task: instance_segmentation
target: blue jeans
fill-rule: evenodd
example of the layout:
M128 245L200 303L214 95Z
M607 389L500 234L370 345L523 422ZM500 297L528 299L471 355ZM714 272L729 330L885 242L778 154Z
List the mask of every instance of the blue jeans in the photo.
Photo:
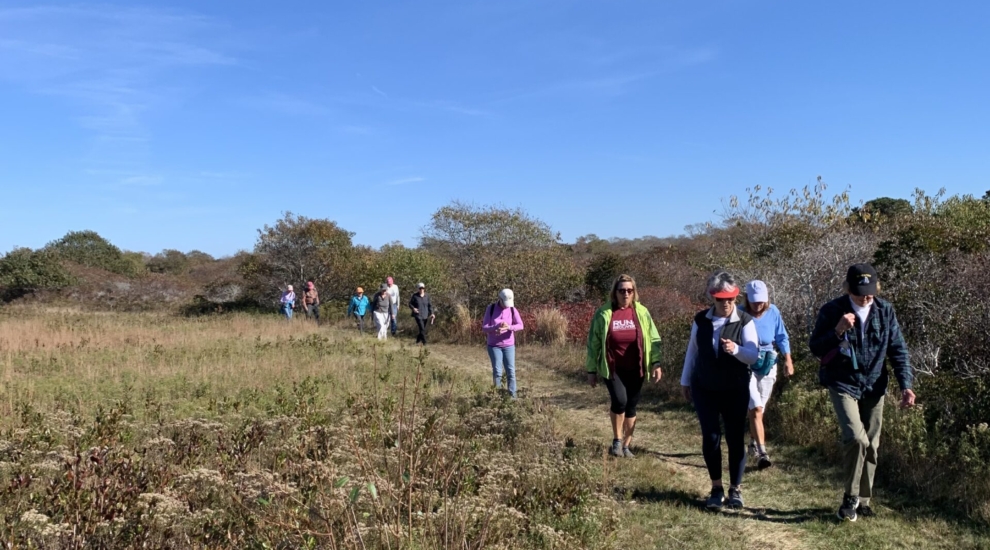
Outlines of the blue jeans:
M287 319L291 319L293 314L293 311L292 304L288 303L284 303L283 305L282 303L282 312L285 316Z
M508 385L508 390L514 399L517 391L515 371L515 346L503 347L498 347L488 346L488 352L492 365L493 381L496 388L501 388L501 381L503 370L503 366L506 373Z
M398 307L396 306L391 307L392 317L390 323L390 327L391 333L394 337L397 333L397 323Z

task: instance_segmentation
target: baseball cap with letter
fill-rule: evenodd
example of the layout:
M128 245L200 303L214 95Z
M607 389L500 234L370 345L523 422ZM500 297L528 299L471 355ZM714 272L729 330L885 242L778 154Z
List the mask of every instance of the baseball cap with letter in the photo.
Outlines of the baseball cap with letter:
M869 264L862 263L850 266L847 272L846 281L848 285L849 292L857 296L871 296L876 295L878 287L878 278L876 270Z

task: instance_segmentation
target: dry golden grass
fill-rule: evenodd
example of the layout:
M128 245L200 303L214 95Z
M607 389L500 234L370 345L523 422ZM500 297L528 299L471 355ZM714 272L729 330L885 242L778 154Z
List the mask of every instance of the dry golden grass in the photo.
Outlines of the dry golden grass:
M568 328L568 322L566 317L559 311L553 308L544 308L535 311L534 316L535 320L534 335L539 341L549 345L557 346L561 346L565 344L567 340Z
M461 303L454 304L453 322L451 326L451 332L448 336L448 339L456 343L466 343L470 341L472 328L474 321L467 306Z
M42 311L23 309L0 316L0 425L11 416L16 402L30 402L36 409L45 410L58 400L71 399L81 410L88 410L104 398L119 397L122 379L136 390L172 394L181 402L184 392L215 393L215 388L230 396L244 390L261 390L311 377L331 376L344 392L358 386L354 366L372 360L355 354L355 341L302 319L287 321L278 317L241 314L187 319L164 314L106 314L66 310Z
M157 314L115 314L8 308L0 311L0 544L13 547L432 548L443 546L509 548L601 548L615 523L608 495L595 470L597 462L566 457L562 440L551 438L553 414L488 390L483 370L454 368L401 340L380 341L346 330L272 316L231 315L188 319Z

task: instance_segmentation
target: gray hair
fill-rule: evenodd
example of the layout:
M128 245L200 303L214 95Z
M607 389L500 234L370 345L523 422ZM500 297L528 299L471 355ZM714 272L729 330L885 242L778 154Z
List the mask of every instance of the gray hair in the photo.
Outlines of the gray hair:
M724 271L717 271L708 279L706 289L709 295L717 292L730 291L737 289L737 286L734 277L730 274Z

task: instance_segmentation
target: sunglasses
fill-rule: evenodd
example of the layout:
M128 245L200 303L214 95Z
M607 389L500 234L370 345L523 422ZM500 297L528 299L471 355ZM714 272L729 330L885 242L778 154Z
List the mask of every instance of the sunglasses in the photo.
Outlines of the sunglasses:
M735 298L715 298L715 301L721 303L735 302Z
M623 294L631 294L635 292L635 289L627 288L621 288L617 289L617 292Z

